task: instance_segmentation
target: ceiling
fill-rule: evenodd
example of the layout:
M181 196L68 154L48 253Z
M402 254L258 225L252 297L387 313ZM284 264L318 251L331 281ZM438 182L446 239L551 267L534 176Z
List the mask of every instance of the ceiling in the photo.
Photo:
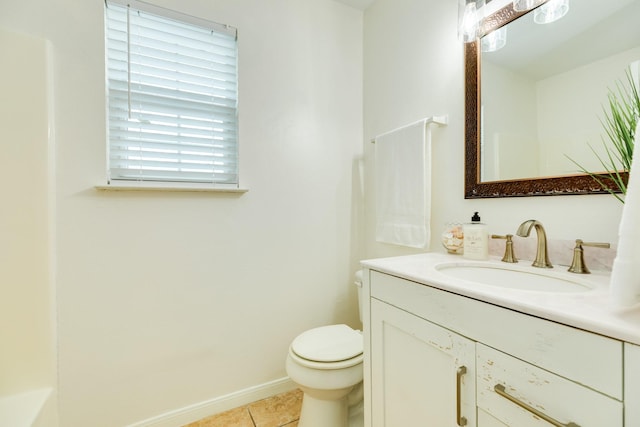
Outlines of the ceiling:
M369 7L375 0L336 0L336 1L363 11Z

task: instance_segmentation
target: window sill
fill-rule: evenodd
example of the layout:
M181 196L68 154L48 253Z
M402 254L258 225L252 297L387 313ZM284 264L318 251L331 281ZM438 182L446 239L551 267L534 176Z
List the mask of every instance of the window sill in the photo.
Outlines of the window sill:
M245 188L223 187L214 187L205 185L189 184L165 183L137 183L124 183L101 185L96 185L94 189L101 191L149 191L172 192L198 192L221 193L236 193L240 194L248 192L249 190Z

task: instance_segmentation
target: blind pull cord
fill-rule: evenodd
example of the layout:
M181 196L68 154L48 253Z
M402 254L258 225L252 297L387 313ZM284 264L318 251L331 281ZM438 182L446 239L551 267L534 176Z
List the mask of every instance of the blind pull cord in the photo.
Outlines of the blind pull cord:
M130 7L127 7L126 23L127 27L127 92L128 114L128 119L130 120L132 119L131 104L131 52L130 19Z

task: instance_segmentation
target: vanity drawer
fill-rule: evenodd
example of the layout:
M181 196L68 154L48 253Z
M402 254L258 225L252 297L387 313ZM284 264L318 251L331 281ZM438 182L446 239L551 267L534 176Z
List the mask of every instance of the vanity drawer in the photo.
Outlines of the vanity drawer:
M473 340L501 350L505 353L622 401L623 391L623 347L620 341L551 321L463 296L419 283L371 270L370 277L371 297L376 298L437 324Z
M477 406L507 426L520 427L545 427L551 425L562 425L586 427L623 427L623 404L619 401L486 346L479 343L476 346L477 368ZM545 415L559 423L555 424L544 420Z

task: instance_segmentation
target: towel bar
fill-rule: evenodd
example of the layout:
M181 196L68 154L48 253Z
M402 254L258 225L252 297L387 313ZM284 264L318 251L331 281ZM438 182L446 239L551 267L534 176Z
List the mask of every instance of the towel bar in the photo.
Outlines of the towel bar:
M448 115L441 115L439 116L432 116L412 123L382 134L370 140L371 143L375 143L375 140L380 137L389 133L395 132L406 127L412 126L420 122L424 122L425 125L432 124L436 124L440 126L448 125Z

